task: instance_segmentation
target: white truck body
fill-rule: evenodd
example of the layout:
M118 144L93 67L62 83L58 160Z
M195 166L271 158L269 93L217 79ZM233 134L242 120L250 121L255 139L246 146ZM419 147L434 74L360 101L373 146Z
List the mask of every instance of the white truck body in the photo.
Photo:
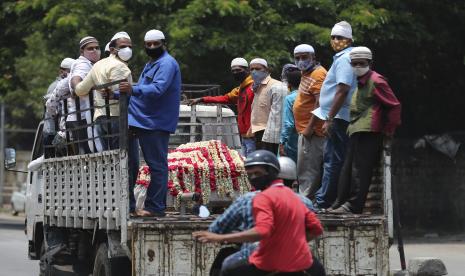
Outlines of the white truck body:
M128 189L127 154L125 150L119 149L100 153L45 159L40 168L29 172L28 178L26 211L27 215L27 235L29 242L29 256L36 259L40 258L40 249L43 242L44 227L68 230L87 231L92 238L92 246L98 246L98 237L105 236L100 242L106 243L108 247L108 258L128 257L132 263L131 271L133 276L170 275L209 275L210 267L221 245L201 244L193 240L191 234L195 230L206 229L216 216L205 219L200 219L193 216L174 216L153 220L130 219L128 212ZM392 233L390 187L390 175L388 157L384 154L382 164L375 177L375 182L371 188L375 204L367 209L374 213L357 216L338 216L324 215L320 216L324 229L323 236L310 243L312 250L321 260L329 275L388 275L389 261L389 238ZM177 132L173 137L173 141L183 143L196 140L204 140L220 138L230 147L240 150L240 145L235 116L231 110L214 106L199 106L192 108L181 105L180 118L180 125ZM33 155L40 151L42 126L37 132ZM181 135L187 131L190 135Z

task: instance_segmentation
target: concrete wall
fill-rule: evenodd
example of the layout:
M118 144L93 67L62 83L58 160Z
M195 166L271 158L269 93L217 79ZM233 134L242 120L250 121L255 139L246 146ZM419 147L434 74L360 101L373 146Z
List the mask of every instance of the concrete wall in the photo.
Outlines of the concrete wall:
M397 185L398 189L402 226L408 230L424 232L452 232L465 230L465 146L463 142L454 160L438 152L428 145L424 148L414 150L413 141L401 140L394 143L392 156L393 160L393 182Z

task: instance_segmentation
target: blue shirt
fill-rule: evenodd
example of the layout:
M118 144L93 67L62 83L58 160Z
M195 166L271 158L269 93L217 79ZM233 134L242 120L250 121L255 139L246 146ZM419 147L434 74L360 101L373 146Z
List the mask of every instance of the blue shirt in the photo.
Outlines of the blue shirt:
M230 233L234 231L241 231L248 230L254 227L252 200L258 192L249 192L243 195L234 201L223 214L218 217L209 227L209 231L220 234ZM256 249L257 243L243 243L240 250L242 258L248 258L252 252ZM312 202L307 198L299 194L296 194L309 210L315 211Z
M176 129L179 117L181 90L181 75L179 66L175 59L165 51L157 60L147 63L144 68L136 85L133 85L128 110L128 125L136 127L151 130L160 130L174 133Z
M350 122L350 107L351 97L357 85L357 80L350 63L349 53L353 47L349 47L335 54L333 58L333 64L329 70L321 88L319 102L320 107L313 111L312 113L321 119L326 120L333 103L336 92L336 88L338 84L342 83L351 87L342 106L335 117Z
M288 156L296 162L297 162L297 154L298 134L296 130L293 112L293 107L295 100L297 96L297 90L295 90L285 97L283 105L283 113L281 133L280 139L280 143L284 145L285 150Z

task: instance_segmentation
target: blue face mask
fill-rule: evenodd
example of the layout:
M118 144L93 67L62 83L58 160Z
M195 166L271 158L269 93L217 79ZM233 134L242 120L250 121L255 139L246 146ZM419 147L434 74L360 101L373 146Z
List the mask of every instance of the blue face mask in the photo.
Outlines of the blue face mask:
M314 61L309 59L305 59L307 60L301 60L295 61L296 66L302 71L308 71L312 68L314 67Z
M251 75L254 82L257 86L268 76L268 72L264 71L261 71L255 70L251 72Z

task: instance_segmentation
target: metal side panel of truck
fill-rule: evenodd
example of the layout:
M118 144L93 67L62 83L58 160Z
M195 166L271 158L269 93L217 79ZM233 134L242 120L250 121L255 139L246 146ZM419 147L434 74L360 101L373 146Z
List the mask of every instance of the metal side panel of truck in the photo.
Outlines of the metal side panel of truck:
M43 188L36 194L31 194L29 200L43 202L38 205L28 204L41 209L39 215L35 209L26 211L40 219L28 222L28 229L39 229L41 225L31 225L36 222L45 226L66 231L79 231L87 233L95 249L107 249L106 254L94 254L93 264L107 263L116 264L121 257L131 259L132 275L137 276L162 275L208 275L212 263L221 245L209 244L205 245L192 240L191 232L198 230L205 230L215 217L200 219L193 216L182 216L176 215L156 220L128 219L128 189L127 152L123 150L113 150L100 153L46 159L38 170L34 172L37 177L32 177L30 184ZM389 157L384 153L380 167L376 171L367 204L368 214L356 216L342 216L320 215L325 230L323 236L310 243L312 250L322 261L329 275L388 275L389 234L392 233L390 219L391 215ZM195 108L181 107L180 125L172 140L176 144L197 140L214 139L206 136L206 129L213 130L218 138L230 136L230 140L223 140L232 148L241 149L234 115L230 109L200 106ZM30 244L30 251L40 252L40 235L36 233L27 233ZM36 139L35 147L40 147L40 140ZM221 109L220 120L216 114ZM192 112L202 111L192 117ZM202 112L206 113L204 117L198 116ZM40 137L40 127L36 136Z

